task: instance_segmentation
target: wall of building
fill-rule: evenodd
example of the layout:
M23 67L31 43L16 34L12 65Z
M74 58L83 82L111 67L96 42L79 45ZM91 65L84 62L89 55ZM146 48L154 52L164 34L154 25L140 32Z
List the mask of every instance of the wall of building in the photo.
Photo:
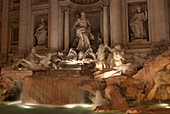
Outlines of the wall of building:
M170 35L170 1L168 1L168 9L169 13L168 11L169 15L168 13L169 18L168 16L169 22L169 37Z
M126 50L126 56L127 62L134 62L134 58L138 55L143 58L151 53L153 45L161 40L165 40L170 42L169 38L170 34L170 0L89 0L85 2L84 0L72 0L68 2L69 0L9 0L0 0L0 21L1 33L0 31L1 51L1 58L9 58L18 54L24 55L28 54L33 46L34 46L35 38L34 34L37 27L40 22L41 18L44 18L48 26L48 46L36 46L41 50L62 50L67 51L71 46L73 41L76 36L75 30L71 30L73 26L75 21L79 18L79 14L82 10L87 13L87 18L89 19L92 26L92 33L94 34L98 32L100 33L104 43L108 44L109 46L113 47L117 44L121 44ZM146 24L147 38L137 41L131 41L129 21L135 12L136 6L140 6L143 12L147 11L148 17Z

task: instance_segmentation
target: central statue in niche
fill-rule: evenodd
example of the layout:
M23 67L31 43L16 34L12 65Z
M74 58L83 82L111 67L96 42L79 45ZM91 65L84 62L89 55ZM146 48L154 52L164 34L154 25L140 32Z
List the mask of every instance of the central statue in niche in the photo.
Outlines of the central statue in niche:
M86 19L86 15L85 12L81 12L80 15L81 13L81 17L79 18L78 19L75 23L73 27L73 29L76 29L76 33L79 38L78 46L77 46L76 50L78 50L80 54L83 53L90 48L91 48L90 44L90 40L94 40L94 37L91 32L91 25L88 19Z

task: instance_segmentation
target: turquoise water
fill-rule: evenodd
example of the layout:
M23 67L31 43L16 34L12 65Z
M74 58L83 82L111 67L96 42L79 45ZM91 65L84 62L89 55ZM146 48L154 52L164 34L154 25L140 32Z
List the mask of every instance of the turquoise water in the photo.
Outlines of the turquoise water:
M53 108L43 107L21 107L17 105L10 105L7 103L0 103L0 114L122 114L124 113L119 111L105 112L95 112L87 108L79 107L71 108L57 107Z

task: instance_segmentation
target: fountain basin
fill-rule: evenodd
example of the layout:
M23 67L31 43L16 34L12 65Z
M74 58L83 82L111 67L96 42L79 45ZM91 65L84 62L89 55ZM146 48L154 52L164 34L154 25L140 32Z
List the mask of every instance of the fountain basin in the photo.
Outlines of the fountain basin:
M61 105L79 103L83 103L84 101L84 95L83 90L81 90L79 86L82 81L85 80L89 79L89 76L59 76L61 77L54 75L48 75L46 76L37 76L27 77L24 79L22 97L22 102L25 103L44 104Z

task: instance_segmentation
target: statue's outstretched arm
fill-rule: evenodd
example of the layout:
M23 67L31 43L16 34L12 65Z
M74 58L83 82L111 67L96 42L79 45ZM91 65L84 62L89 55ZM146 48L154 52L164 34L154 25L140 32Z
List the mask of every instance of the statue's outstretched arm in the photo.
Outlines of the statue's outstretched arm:
M112 52L110 53L114 52L115 49L113 47L113 49L108 46L109 45L105 44L105 48L106 48L110 51L108 52Z

